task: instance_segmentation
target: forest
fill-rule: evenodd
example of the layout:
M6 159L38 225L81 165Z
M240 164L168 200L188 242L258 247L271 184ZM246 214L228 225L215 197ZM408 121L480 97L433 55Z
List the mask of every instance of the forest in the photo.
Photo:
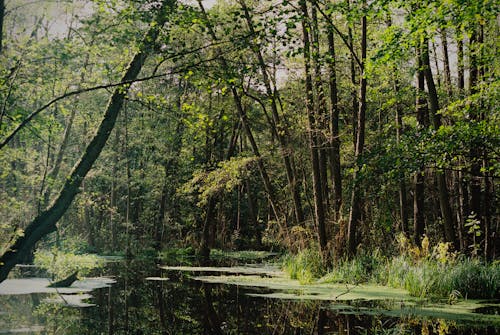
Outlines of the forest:
M447 297L453 292L485 298L500 298L499 227L500 130L499 3L493 0L240 0L194 1L114 0L42 1L0 0L0 283L19 264L31 263L46 252L70 255L94 254L130 256L190 253L208 262L213 252L255 250L284 254L283 266L291 277L307 284L323 277L338 282L374 282L403 288L418 296L434 294ZM426 285L447 271L456 275L447 284ZM406 278L398 267L424 279L417 283Z

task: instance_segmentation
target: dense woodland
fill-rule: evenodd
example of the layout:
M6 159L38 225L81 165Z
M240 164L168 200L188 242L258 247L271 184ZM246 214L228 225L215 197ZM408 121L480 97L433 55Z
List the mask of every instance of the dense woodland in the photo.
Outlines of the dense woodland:
M15 264L29 261L35 248L55 246L76 252L123 253L131 254L190 245L205 257L213 249L269 249L296 252L307 248L318 249L325 265L363 253L397 254L397 240L405 236L418 247L425 235L432 245L447 241L449 248L470 257L492 260L498 258L500 113L499 106L499 3L493 0L404 1L396 0L282 0L156 1L142 0L27 1L1 0L0 94L0 282Z

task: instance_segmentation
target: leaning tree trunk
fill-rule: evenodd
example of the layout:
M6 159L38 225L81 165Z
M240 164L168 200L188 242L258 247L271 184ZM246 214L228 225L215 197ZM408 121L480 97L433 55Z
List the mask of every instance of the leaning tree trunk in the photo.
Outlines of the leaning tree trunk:
M6 279L10 271L41 238L56 230L56 224L66 211L79 191L80 185L103 149L115 124L118 115L121 109L130 85L123 85L115 90L108 103L105 114L97 131L81 158L73 168L58 196L49 208L38 215L26 228L22 237L18 238L14 244L0 258L0 282ZM136 79L146 59L148 50L152 49L161 28L167 19L163 9L157 15L157 24L151 26L141 43L139 51L130 62L122 79L123 82L129 82Z

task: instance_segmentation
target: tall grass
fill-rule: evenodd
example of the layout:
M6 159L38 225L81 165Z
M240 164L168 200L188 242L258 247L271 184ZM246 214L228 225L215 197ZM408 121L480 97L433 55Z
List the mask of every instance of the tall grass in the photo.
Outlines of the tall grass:
M464 298L500 298L500 264L497 263L489 264L484 263L476 259L464 258L460 258L453 262L447 263L440 263L433 259L428 259L417 262L401 256L391 260L387 267L387 285L406 289L412 296L423 297L448 298L452 296L460 296Z
M307 248L294 256L285 257L284 267L292 279L297 279L302 283L310 283L316 281L322 283L349 283L353 284L366 283L373 283L406 289L411 296L426 298L443 298L453 300L458 298L495 299L500 298L500 262L486 263L478 259L472 259L449 252L448 244L438 244L431 253L427 240L418 250L414 248L402 253L398 256L391 258L383 257L378 251L370 254L362 254L350 260L342 260L336 263L333 269L325 275L319 252Z
M321 256L318 250L308 248L303 250L299 251L297 255L287 255L284 259L283 266L285 270L290 276L291 279L296 279L302 284L307 284L311 283L315 280L323 275L325 271L322 264Z

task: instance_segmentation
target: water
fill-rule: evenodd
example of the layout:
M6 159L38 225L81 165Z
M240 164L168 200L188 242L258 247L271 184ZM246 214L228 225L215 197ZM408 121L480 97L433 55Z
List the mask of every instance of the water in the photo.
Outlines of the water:
M117 282L91 291L92 298L82 300L88 307L69 307L62 304L57 293L39 293L8 295L0 295L0 334L135 334L350 334L499 334L499 327L486 323L411 316L396 317L382 316L380 303L357 301L349 302L350 306L338 305L323 301L302 301L273 299L247 294L252 293L265 294L270 289L246 288L220 284L208 284L195 280L185 272L160 270L153 260L135 260L110 263L98 275L113 276ZM169 277L168 281L146 280L147 277Z

